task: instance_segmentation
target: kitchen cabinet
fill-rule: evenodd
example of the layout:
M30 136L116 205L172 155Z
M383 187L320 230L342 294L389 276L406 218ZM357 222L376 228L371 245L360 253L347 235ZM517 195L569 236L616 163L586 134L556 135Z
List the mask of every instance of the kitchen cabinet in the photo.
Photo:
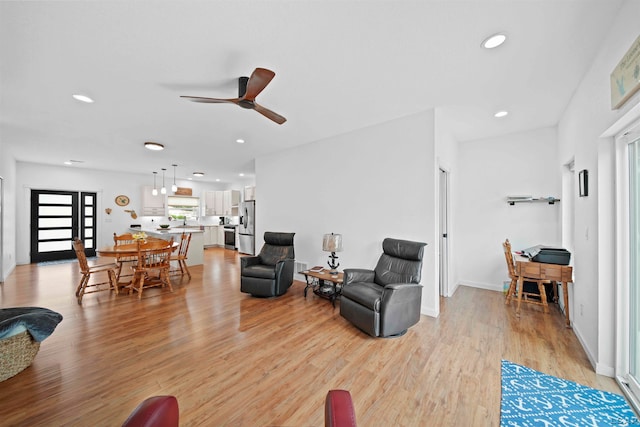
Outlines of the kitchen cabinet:
M238 216L238 208L240 200L240 190L225 190L223 198L223 215L228 216Z
M245 186L244 191L244 200L247 201L251 201L255 200L255 186Z
M213 216L220 215L219 213L222 209L222 196L221 192L217 191L204 191L204 216ZM219 203L216 203L218 199L219 199Z
M157 196L152 195L153 187L149 186L142 186L142 216L166 216L165 195L159 193L159 191Z
M216 246L220 244L218 237L218 229L223 228L218 226L204 226L204 246L207 247Z
M224 247L224 228L223 226L219 226L218 228L217 226L217 241L218 246L220 246Z
M238 209L240 198L240 190L227 190L225 191L205 191L204 194L205 205L204 214L207 216L238 216Z

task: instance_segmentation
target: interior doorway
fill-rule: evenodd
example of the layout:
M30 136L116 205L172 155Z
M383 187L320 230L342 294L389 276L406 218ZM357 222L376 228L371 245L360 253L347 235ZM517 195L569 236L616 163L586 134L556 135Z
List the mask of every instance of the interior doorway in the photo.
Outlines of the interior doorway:
M439 282L440 296L449 297L448 270L448 255L449 251L448 244L449 232L448 234L449 218L449 172L441 168L439 170Z

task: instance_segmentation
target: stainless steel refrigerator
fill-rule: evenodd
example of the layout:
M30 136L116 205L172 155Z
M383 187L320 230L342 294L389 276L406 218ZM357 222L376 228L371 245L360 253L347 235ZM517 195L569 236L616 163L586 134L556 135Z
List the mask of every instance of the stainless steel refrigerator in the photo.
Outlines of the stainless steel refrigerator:
M255 201L246 201L241 204L239 231L239 252L244 254L255 255Z

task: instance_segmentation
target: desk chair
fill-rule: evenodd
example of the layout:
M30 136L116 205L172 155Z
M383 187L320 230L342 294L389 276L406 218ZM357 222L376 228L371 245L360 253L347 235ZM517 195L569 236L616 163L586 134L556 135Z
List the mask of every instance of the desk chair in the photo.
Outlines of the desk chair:
M110 291L112 288L118 295L118 289L116 272L118 268L118 264L114 263L95 265L89 265L86 256L83 242L78 237L74 237L73 246L78 262L82 276L75 292L78 304L80 305L84 294L102 291ZM89 284L90 279L92 275L98 275L107 273L107 279L100 282L96 282ZM92 288L92 290L87 290L87 288Z
M515 295L518 301L516 313L518 317L520 313L520 306L524 295L524 301L530 304L542 306L545 313L549 312L545 285L552 282L548 280L541 280L536 278L528 277L526 266L522 272L523 279L521 288L516 287L519 277L516 271L511 245L507 238L503 244L504 254L508 269L509 276L511 280L506 296L505 304L508 306ZM525 290L525 283L532 283L537 285L538 293L532 292Z

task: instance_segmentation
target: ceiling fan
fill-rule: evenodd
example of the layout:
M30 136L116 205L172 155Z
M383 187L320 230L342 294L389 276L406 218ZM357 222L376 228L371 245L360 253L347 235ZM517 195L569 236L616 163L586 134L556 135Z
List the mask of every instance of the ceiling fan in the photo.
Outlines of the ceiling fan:
M180 96L194 102L207 103L232 103L246 109L252 109L273 121L279 124L283 124L286 120L284 117L256 103L255 99L260 92L268 85L275 75L273 71L262 68L256 68L250 77L239 77L239 93L237 98L230 98L226 99L202 97L190 96Z

